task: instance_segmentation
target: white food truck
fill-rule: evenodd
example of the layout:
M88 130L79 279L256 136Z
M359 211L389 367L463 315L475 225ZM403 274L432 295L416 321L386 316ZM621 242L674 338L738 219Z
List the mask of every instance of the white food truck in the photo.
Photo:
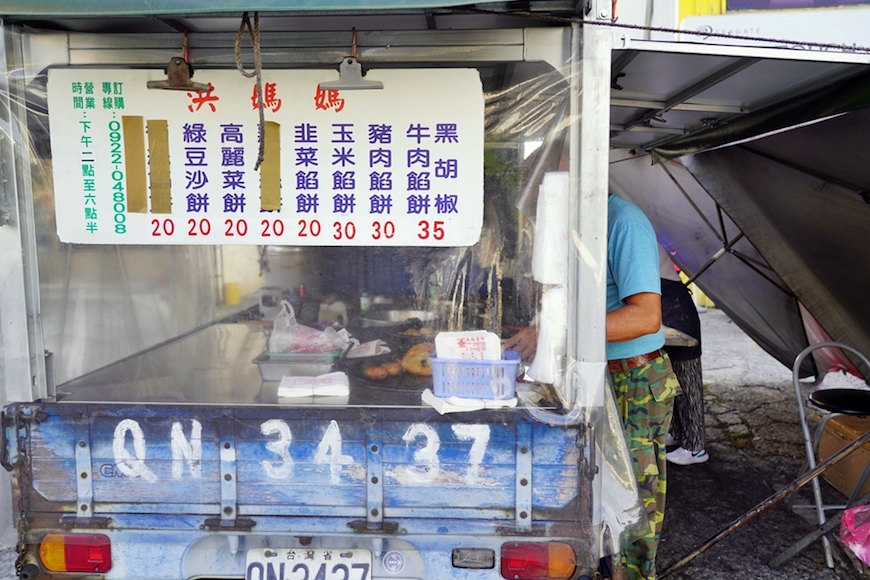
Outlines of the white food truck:
M606 384L604 286L610 136L623 137L622 154L650 143L650 123L612 125L611 75L649 56L666 61L705 52L679 73L709 75L741 49L634 42L614 25L611 2L456 3L407 0L400 2L141 2L114 0L100 3L4 3L0 121L0 374L5 391L0 431L5 537L17 545L16 573L23 580L38 578L316 580L593 577L603 557L643 524L622 434ZM534 321L549 328L548 350L531 370L510 355L483 356L487 336L502 339ZM456 358L431 354L435 343L457 331L464 342ZM615 104L627 114L648 107L678 105L640 98ZM711 113L695 102L690 114L731 114L731 109L707 101ZM766 58L786 59L785 51L755 49Z

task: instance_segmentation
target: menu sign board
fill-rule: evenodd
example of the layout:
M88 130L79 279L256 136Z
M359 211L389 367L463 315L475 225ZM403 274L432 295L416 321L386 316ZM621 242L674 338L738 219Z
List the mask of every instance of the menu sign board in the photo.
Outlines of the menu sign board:
M263 72L264 134L260 136L257 84L234 70L199 70L193 80L208 84L208 91L148 90L147 81L166 79L162 70L60 68L48 71L48 99L58 236L62 242L94 244L228 244L396 246L461 246L474 244L479 238L483 215L483 94L478 72L472 69L371 70L365 78L383 82L382 90L322 90L320 83L338 79L334 70L268 70ZM265 139L265 155L256 170L261 138Z

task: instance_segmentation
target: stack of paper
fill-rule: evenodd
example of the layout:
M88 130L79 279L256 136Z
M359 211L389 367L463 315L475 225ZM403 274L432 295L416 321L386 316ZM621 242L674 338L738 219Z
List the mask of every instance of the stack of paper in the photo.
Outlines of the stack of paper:
M375 356L389 353L391 350L383 340L373 340L365 343L359 344L358 343L349 350L346 356L348 358L361 358Z
M470 398L452 397L442 398L435 396L431 389L426 388L422 394L422 401L431 406L440 414L459 412L467 412L485 409L510 408L517 406L517 397L504 400L482 399L478 398L474 399Z
M347 375L343 372L334 372L314 377L298 376L283 376L277 392L278 398L298 398L316 396L340 397L349 395L349 383Z

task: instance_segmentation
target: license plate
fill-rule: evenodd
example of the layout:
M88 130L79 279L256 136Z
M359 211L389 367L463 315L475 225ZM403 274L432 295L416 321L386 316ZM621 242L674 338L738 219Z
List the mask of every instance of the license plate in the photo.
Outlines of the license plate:
M371 551L358 549L351 550L333 549L275 549L265 548L248 550L246 554L246 580L369 580L371 565Z

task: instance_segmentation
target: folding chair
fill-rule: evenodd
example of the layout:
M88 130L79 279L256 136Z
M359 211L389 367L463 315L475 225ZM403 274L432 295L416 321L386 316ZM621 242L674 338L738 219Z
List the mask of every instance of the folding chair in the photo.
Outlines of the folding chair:
M839 415L870 416L870 391L860 389L844 388L821 389L817 388L809 393L806 402L802 394L799 378L799 370L805 357L815 350L827 347L833 347L848 351L854 354L864 362L866 368L870 368L870 361L861 353L849 346L838 342L825 342L812 345L803 350L796 358L793 367L793 381L798 407L806 452L806 460L801 470L801 474L816 467L816 456L821 436L829 420ZM825 510L841 510L852 506L870 474L870 463L868 463L852 492L846 505L827 505L823 503L818 477L813 479L812 484L816 510L820 527L826 522ZM807 421L806 409L807 404L825 413L812 437ZM830 541L823 535L826 563L829 568L833 568L833 562Z

